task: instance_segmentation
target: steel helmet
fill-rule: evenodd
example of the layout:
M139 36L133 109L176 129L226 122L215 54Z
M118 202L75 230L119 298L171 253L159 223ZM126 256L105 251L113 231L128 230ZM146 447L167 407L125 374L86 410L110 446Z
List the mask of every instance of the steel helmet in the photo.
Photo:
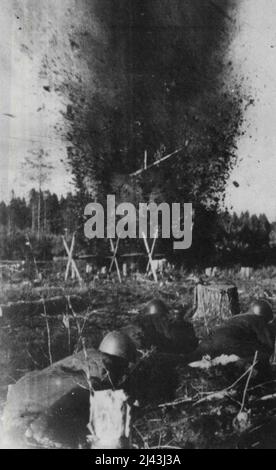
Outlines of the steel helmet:
M137 353L136 348L134 343L124 332L114 331L107 334L103 339L99 347L100 352L121 358L129 362L135 362L137 358Z
M158 299L154 299L154 300L148 303L145 310L145 314L148 315L157 315L167 317L169 312L168 308L164 302L162 300Z
M274 316L273 313L272 308L270 304L267 300L257 300L252 303L251 308L252 313L259 316L263 317L266 322L268 323L272 321Z

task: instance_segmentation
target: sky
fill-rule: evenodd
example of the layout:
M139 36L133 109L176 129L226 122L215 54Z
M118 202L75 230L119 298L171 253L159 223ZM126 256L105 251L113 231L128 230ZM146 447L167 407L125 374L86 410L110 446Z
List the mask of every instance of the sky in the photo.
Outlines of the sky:
M51 29L49 19L54 17L62 19L62 14L65 4L69 5L73 0L56 1L26 0L1 0L0 31L0 200L9 198L13 188L17 195L25 195L32 185L23 164L30 151L38 151L42 146L49 154L49 158L54 167L49 184L49 189L60 194L72 189L69 175L61 161L66 158L66 142L53 131L53 127L62 120L60 112L64 105L57 96L47 93L38 81L40 51L45 47ZM237 76L243 80L244 91L255 98L255 104L246 110L244 128L245 134L238 142L238 162L227 185L226 200L227 206L238 212L248 210L252 213L266 213L270 220L276 220L276 122L274 118L276 114L276 0L238 0L237 25L229 53L234 65ZM59 47L63 48L61 27ZM39 33L34 25L39 24ZM28 5L28 10L24 11L24 5ZM238 188L232 182L238 182Z
M66 158L66 142L53 131L54 126L62 120L60 111L64 105L57 97L43 89L43 80L38 80L41 56L41 51L45 50L51 31L48 22L50 17L62 15L62 2L25 0L1 0L0 31L0 200L9 198L13 189L16 195L25 195L33 184L29 179L30 172L24 165L25 158L42 148L49 154L49 164L54 166L49 183L49 189L60 194L71 189L69 177L61 160ZM64 5L69 0L63 0Z
M246 134L238 141L238 163L233 172L227 188L227 204L237 212L248 210L252 213L266 213L270 220L276 221L276 85L276 0L241 0L237 18L237 31L231 47L231 52L237 73L244 78L244 90L253 96L256 105L248 107L245 117L244 129ZM241 185L237 189L233 184L234 180Z

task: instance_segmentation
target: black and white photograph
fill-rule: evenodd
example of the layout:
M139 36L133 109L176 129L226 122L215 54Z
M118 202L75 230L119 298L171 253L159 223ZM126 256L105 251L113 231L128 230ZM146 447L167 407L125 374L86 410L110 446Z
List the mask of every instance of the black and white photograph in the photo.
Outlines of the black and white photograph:
M95 464L162 466L183 464L182 450L234 449L276 449L276 0L0 0L0 449L49 450L86 450Z

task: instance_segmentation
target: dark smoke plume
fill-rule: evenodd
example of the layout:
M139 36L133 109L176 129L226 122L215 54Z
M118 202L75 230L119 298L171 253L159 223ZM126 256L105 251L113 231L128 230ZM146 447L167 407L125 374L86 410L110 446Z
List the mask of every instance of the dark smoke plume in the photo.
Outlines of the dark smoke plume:
M114 179L117 185L116 190L120 191L120 183L128 198L132 188L139 186L145 199L190 200L198 204L215 205L221 200L227 178L236 158L235 147L242 117L242 103L239 86L229 79L233 65L226 60L226 53L234 30L235 0L103 0L81 1L77 4L85 13L87 20L81 27L73 28L70 39L70 47L84 68L90 70L90 80L85 83L82 77L82 69L74 76L68 77L63 89L70 101L66 114L69 142L68 149L70 161L77 185L81 191L88 190L90 194L98 198L114 188ZM144 151L147 150L149 164L166 154L180 148L181 152L165 164L135 180L126 176L143 165Z
M244 108L250 103L244 99L242 87L234 78L234 70L227 53L235 30L235 18L238 0L65 0L59 8L54 0L48 0L46 9L44 3L29 0L24 3L14 0L17 13L29 26L21 49L27 55L32 51L34 62L39 64L39 83L44 94L61 107L62 123L57 122L55 131L67 141L68 160L79 196L79 205L76 209L76 217L82 218L85 202L96 200L104 202L106 194L116 194L117 204L123 200L136 203L144 201L192 202L196 213L193 234L193 250L188 250L192 259L196 255L201 263L206 253L212 253L214 241L210 235L215 233L217 212L223 197L229 174L236 161L236 142L239 137ZM143 166L145 150L147 152L149 165L177 149L181 150L164 163L134 177L129 175ZM83 237L83 219L80 224Z

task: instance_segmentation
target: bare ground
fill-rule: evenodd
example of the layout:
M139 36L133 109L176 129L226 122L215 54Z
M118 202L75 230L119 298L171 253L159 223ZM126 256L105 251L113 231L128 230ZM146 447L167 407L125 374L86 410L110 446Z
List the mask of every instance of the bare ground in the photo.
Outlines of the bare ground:
M215 376L207 371L191 372L177 364L170 379L170 363L154 370L148 382L150 389L145 393L141 392L140 407L134 411L133 445L140 448L154 447L199 448L225 448L266 446L268 441L264 438L264 444L260 444L263 437L253 437L253 443L250 435L240 439L238 426L233 426L233 421L241 409L245 380L239 383L230 394L212 397L211 392L220 392L236 381L237 375L218 369ZM106 332L128 324L150 299L159 295L171 307L172 316L176 310L189 317L193 306L194 282L183 275L178 274L172 280L163 281L158 285L144 279L124 281L120 286L115 279L99 281L86 286L82 291L77 286L49 285L38 289L17 285L4 285L2 289L1 302L21 299L26 300L40 298L42 294L48 296L62 294L88 293L90 300L89 308L77 316L85 337L87 347L97 347ZM49 357L56 361L74 352L78 342L78 335L76 321L72 316L66 317L66 311L46 318L42 316L20 317L16 320L0 319L0 406L4 406L8 385L13 383L30 370L41 369L49 365ZM224 272L219 275L219 281L235 282L239 290L241 310L245 311L253 296L266 294L276 299L275 268L255 272L252 279L245 281L240 279L235 272ZM252 377L244 406L248 419L254 424L262 424L274 416L276 409L276 399L273 397L262 402L261 397L275 394L276 374L266 380L268 384L259 387ZM175 378L173 389L167 383ZM276 437L276 429L272 425ZM154 384L159 385L155 390ZM269 435L273 434L270 428Z

